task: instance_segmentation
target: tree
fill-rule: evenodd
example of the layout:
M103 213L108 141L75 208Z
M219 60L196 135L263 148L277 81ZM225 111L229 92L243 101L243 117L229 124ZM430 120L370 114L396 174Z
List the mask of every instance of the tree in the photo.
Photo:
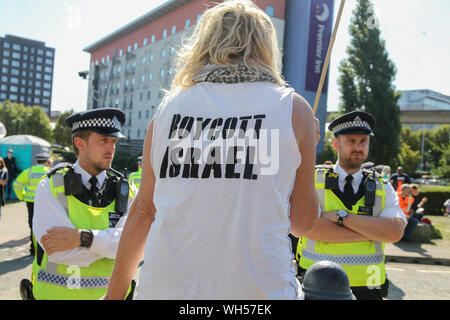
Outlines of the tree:
M347 49L348 57L340 62L338 83L341 94L340 110L345 113L359 109L370 113L377 119L377 124L374 129L375 137L372 138L369 156L370 160L378 164L387 164L392 165L396 162L395 158L399 152L400 142L400 111L397 103L400 95L394 88L393 83L396 72L395 64L389 59L385 46L385 41L380 38L380 31L369 23L373 20L374 16L372 4L369 0L358 0L357 6L354 11L349 30L351 37L351 43Z
M400 165L401 165L406 173L412 174L416 171L419 166L421 159L420 151L416 151L412 150L410 146L405 143L402 143L402 145L399 156Z
M55 143L64 147L70 147L71 149L72 143L72 132L71 128L66 125L65 122L66 118L73 114L74 114L74 110L68 110L70 111L66 111L58 116L55 127L53 130L54 141Z

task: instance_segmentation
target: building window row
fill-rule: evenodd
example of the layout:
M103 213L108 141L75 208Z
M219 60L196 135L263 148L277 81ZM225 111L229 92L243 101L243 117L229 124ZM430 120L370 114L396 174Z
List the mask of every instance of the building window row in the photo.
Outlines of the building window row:
M23 45L23 46L19 44L13 43L11 47L11 43L4 41L3 46L4 49L11 49L17 51L22 51L26 53L30 52L32 54L37 54L43 56L49 57L53 57L54 55L53 51L51 50L46 50L38 48L30 47Z

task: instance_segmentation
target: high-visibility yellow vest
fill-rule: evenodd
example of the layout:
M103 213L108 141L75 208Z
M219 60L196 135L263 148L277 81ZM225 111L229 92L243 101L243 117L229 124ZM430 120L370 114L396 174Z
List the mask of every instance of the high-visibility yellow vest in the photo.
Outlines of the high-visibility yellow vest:
M40 265L38 263L38 255L37 253L32 266L33 297L38 300L96 300L102 297L106 294L110 278L112 273L115 259L103 258L94 262L88 267L81 267L74 265L55 264L48 261L48 256L44 252ZM65 196L64 191L64 175L68 170L64 169L57 172L50 177L50 189L53 195L64 207L72 224L78 229L85 229L104 230L109 228L109 213L115 212L115 200L110 203L107 207L101 208L92 207L80 201L73 196ZM130 187L130 198L134 196ZM127 295L132 290L130 285Z
M142 169L141 167L138 171L134 172L129 175L128 180L135 185L138 190L139 190L142 177Z
M299 266L304 269L307 269L316 262L326 260L334 262L340 265L346 272L349 278L350 286L354 287L358 286L377 287L383 284L386 278L384 260L385 260L384 251L385 243L373 241L366 241L343 243L332 243L313 240L303 236L298 243L297 250L297 259L299 259ZM365 198L364 196L349 210L331 189L325 189L325 177L328 170L324 169L316 169L315 184L322 212L335 211L342 209L352 214L365 214L359 211L359 207L365 207ZM385 204L385 189L382 179L377 177L376 182L375 204L372 209L372 216L378 216L384 208Z
M29 202L34 202L35 195L36 189L41 180L42 180L49 169L50 168L43 165L35 165L30 168L25 170L18 176L13 185L14 190L19 200Z

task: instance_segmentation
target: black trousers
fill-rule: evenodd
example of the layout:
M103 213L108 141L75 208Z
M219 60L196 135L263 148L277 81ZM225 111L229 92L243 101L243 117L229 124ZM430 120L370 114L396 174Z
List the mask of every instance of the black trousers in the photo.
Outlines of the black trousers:
M34 253L34 249L33 242L32 223L34 212L34 202L26 202L28 211L28 222L30 229L30 239L31 243L30 247L30 251Z

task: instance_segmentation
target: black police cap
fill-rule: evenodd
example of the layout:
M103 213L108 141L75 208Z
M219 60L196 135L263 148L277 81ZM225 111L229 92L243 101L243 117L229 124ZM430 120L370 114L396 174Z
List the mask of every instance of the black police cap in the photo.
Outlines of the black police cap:
M336 119L329 125L328 129L336 136L343 134L365 134L374 135L373 132L376 122L376 120L370 113L362 111L354 111L349 113L348 113L341 116Z
M114 108L103 108L99 109L96 109L80 112L70 116L65 120L67 126L72 127L72 133L81 130L91 130L102 135L122 138L124 137L121 132L121 127L125 122L126 116L121 110Z

